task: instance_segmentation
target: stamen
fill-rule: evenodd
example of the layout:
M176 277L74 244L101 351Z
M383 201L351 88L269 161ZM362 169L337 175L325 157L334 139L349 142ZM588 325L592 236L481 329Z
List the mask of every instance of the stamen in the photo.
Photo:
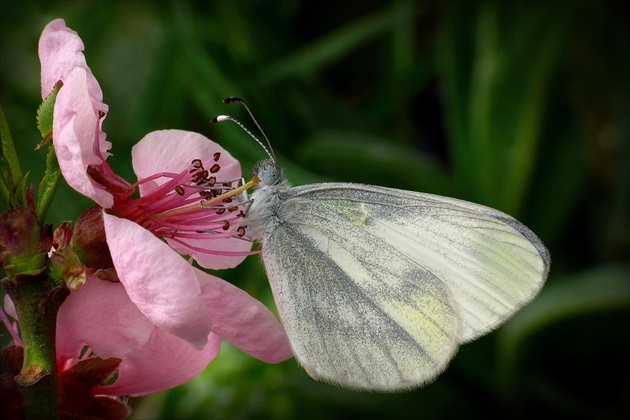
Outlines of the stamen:
M214 204L219 203L225 198L234 196L260 183L260 178L254 176L250 181L240 187L231 190L210 200L204 200L198 204L202 207L207 207ZM162 218L187 213L194 210L198 209L197 204L192 206L188 206L168 211L155 215L156 218Z
M153 233L157 237L174 240L192 250L215 255L250 255L258 252L225 252L213 249L196 248L186 241L190 239L199 239L203 240L241 237L245 235L245 229L237 229L237 224L245 214L245 207L238 213L241 204L247 204L247 189L259 183L260 179L256 177L246 183L241 182L243 178L217 181L217 176L210 176L219 172L222 167L219 163L221 152L212 153L207 160L197 159L192 160L189 166L178 173L162 172L150 175L132 184L119 177L106 165L90 165L87 171L91 178L103 188L111 193L114 199L114 203L109 213L132 220ZM137 188L144 185L151 185L150 191L135 199ZM203 165L212 165L208 170Z

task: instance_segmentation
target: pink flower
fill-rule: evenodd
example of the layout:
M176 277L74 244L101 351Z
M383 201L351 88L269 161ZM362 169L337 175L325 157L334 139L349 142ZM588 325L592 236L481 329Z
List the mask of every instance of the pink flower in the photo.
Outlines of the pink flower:
M239 238L239 232L232 227L241 215L240 208L219 195L232 189L234 180L240 179L240 165L228 152L200 134L176 130L156 131L145 136L132 150L133 168L140 181L130 183L116 175L106 161L110 147L101 128L108 109L102 101L102 93L82 54L83 45L78 35L58 19L48 24L41 35L39 52L42 65L42 96L46 97L59 79L63 82L55 103L53 123L53 143L63 176L71 187L92 199L105 209L102 214L106 239L119 282L108 283L91 276L61 307L58 322L58 339L63 360L72 360L85 344L100 358L115 357L122 359L118 381L106 389L121 393L141 394L177 385L195 376L217 354L219 337L224 338L255 357L268 362L279 362L293 356L283 328L266 307L243 291L220 279L195 268L178 253L188 255L206 268L228 268L239 264L250 252L251 244ZM141 197L134 197L137 187Z
M62 174L70 186L82 194L92 199L111 214L134 221L153 232L158 237L165 238L174 249L193 258L206 268L222 269L236 266L248 255L251 244L240 239L237 232L230 228L242 214L227 203L212 202L212 198L232 187L232 182L241 178L240 164L225 150L200 134L176 130L155 131L145 136L132 150L133 167L139 179L138 183L130 183L116 175L106 162L111 145L101 127L109 107L102 102L102 92L82 53L83 45L77 34L66 27L63 19L57 19L46 26L40 39L39 52L42 65L42 98L48 96L57 81L61 80L63 85L58 94L54 110L53 141ZM141 194L141 198L133 199L138 187ZM211 208L218 205L225 208Z
M57 347L57 358L60 373L69 369L92 352L102 359L113 357L123 360L118 367L118 376L116 381L110 385L99 387L95 393L114 396L147 394L170 388L186 382L194 377L218 354L221 337L212 332L207 335L207 343L199 350L192 347L186 341L155 326L125 295L125 289L114 283L90 279L77 291L71 294L62 306L58 316ZM88 346L90 351L84 352L84 346Z

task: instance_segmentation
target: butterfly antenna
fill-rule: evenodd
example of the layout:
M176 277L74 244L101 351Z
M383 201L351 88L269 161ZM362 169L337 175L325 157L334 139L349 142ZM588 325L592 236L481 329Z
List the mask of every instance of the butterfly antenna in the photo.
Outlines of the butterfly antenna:
M260 132L267 143L268 149L263 147L269 156L274 162L276 161L274 152L269 140L264 131L260 125L257 121L254 115L248 106L245 101L240 98L236 97L227 97L222 102L226 104L234 103L238 103L242 105L248 113L250 117Z
M268 156L275 162L275 157L265 145L248 129L243 125L240 121L233 117L228 115L219 115L211 120L211 123L218 123L226 121L231 121L236 124L254 140L260 145Z

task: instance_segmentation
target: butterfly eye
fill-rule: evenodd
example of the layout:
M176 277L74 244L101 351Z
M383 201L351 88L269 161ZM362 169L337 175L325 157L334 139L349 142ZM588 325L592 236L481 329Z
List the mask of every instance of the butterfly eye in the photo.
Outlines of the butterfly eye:
M264 161L259 161L255 167L254 166L253 174L259 178L262 184L267 186L274 185L279 181L282 176L282 171L276 164L273 160L269 159Z
M259 176L264 184L269 185L273 185L277 183L280 178L280 169L274 165L266 167L262 170Z

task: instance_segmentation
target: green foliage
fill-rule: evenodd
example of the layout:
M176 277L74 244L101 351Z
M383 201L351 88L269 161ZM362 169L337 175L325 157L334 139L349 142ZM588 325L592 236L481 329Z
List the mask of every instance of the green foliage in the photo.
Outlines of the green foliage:
M43 140L37 148L46 143L52 138L54 110L57 95L62 85L62 82L57 82L54 87L52 92L46 97L38 109L36 117L37 123L37 127L43 139Z
M55 150L51 145L49 148L46 160L46 170L42 179L39 185L36 204L36 213L39 220L44 220L53 200L60 183L61 174L58 162L56 158Z
M552 274L540 297L498 332L463 347L446 372L431 385L409 393L388 395L354 393L312 381L292 360L279 365L265 365L228 346L199 378L175 390L135 401L136 418L220 418L383 417L528 416L543 412L564 417L622 416L630 410L622 392L630 381L628 334L624 332L629 318L630 270L626 264L630 253L630 46L623 2L575 1L524 2L468 1L434 2L392 1L350 2L286 1L69 2L60 0L49 2L2 3L0 49L2 53L0 96L14 131L19 155L33 170L30 180L44 177L44 154L32 152L39 139L32 117L40 101L35 43L46 22L60 16L83 37L89 64L100 83L110 111L104 125L115 154L109 161L117 172L133 180L128 156L131 146L150 130L178 128L201 132L218 141L242 162L245 177L264 152L232 123L209 125L211 117L230 113L252 127L241 108L220 103L225 96L246 98L271 140L280 162L294 184L326 180L364 182L459 197L497 207L521 219L543 239L552 254ZM255 296L270 296L260 262L252 258L236 269L219 273ZM76 218L89 203L62 185L47 217L49 223ZM612 372L615 379L605 379L601 374Z
M1 214L18 207L28 207L27 189L28 189L27 179L28 173L23 175L17 154L15 146L7 120L1 105L0 108L0 211Z

